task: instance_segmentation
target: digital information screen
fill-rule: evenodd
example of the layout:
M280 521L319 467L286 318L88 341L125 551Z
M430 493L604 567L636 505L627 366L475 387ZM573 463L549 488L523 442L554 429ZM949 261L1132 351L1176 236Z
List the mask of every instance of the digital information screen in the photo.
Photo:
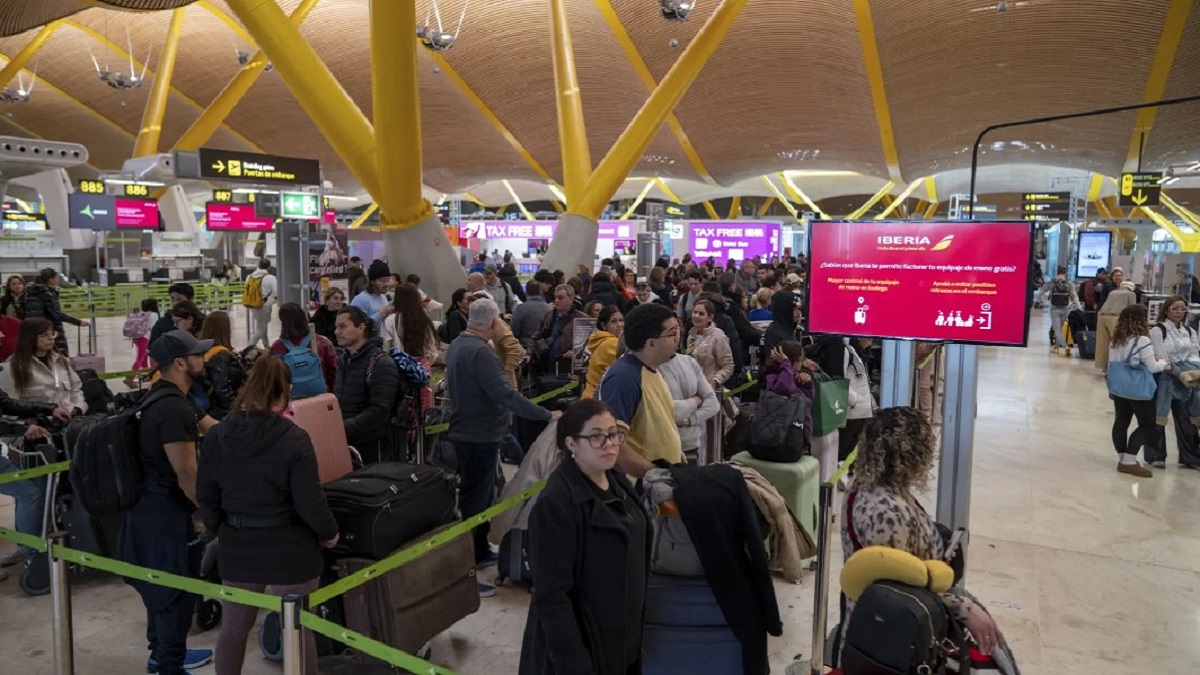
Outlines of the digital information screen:
M1084 279L1094 277L1100 268L1109 269L1111 264L1112 233L1108 231L1080 231L1078 237L1078 245L1075 274L1075 279Z
M970 222L904 223L814 221L810 226L809 328L813 333L1013 346L1026 345L1031 298L1030 283L1032 232L1029 223Z
M206 203L206 229L212 231L270 231L274 229L274 220L270 218L259 218L256 214L254 204Z
M115 220L117 229L132 229L157 230L159 226L158 211L158 205L156 201L150 200L143 200L121 199L114 199L115 209Z
M780 239L781 225L777 223L734 221L708 221L692 223L689 229L689 245L692 259L701 264L712 258L716 264L723 265L729 260L739 261L752 259L756 256L767 259L780 253Z
M115 210L115 198L106 195L77 192L68 195L68 204L69 214L68 227L74 229L86 229L96 231L107 231L116 229Z

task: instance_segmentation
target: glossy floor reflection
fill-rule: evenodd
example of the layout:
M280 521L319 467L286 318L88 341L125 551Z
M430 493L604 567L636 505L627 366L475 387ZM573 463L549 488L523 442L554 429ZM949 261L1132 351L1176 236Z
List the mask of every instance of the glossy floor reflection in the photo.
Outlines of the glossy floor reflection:
M1140 480L1117 473L1109 433L1113 411L1091 362L1049 354L1044 341L1046 318L1035 314L1030 349L981 349L981 373L971 514L972 543L969 555L969 586L996 614L1027 675L1163 673L1193 673L1200 662L1200 616L1196 611L1200 569L1200 474L1176 468L1173 437L1168 440L1170 464L1150 479ZM134 592L115 579L99 576L77 580L74 595L77 671L83 675L110 675L143 672L143 610ZM467 675L516 672L528 598L525 590L503 588L476 613L433 642L433 660ZM0 584L0 673L51 674L50 598L24 599L12 578ZM775 583L785 622L785 636L770 640L772 671L778 673L798 655L808 656L810 650L813 577L798 585ZM133 352L124 338L106 337L100 344L112 370L127 368ZM357 662L328 661L321 666L325 673L388 673ZM251 642L245 672L249 675L279 673L279 664L264 662ZM120 336L119 319L101 321L101 336ZM213 646L215 632L194 634L193 646ZM12 507L0 496L0 523L12 523ZM235 335L245 332L235 311Z

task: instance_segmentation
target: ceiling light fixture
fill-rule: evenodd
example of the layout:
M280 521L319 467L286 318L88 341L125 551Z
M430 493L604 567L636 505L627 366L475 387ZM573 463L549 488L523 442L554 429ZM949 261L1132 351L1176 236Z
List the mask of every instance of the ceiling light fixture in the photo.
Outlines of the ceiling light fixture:
M697 0L659 0L660 7L663 17L668 20L680 22L687 21L691 12L695 7Z
M32 75L28 84L26 84L24 76L22 72L18 72L16 88L11 87L7 87L0 91L0 101L12 104L20 103L26 101L31 96L36 80L36 70Z
M437 0L433 0L431 8L436 27L430 23L430 14L427 10L425 24L416 26L416 35L424 46L434 52L441 52L449 50L457 41L465 20L468 4L465 0L457 27L452 34L444 29Z

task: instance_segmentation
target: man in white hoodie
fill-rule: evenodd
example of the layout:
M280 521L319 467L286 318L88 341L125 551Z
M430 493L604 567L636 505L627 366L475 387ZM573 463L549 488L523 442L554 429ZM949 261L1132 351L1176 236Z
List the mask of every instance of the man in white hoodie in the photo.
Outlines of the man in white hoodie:
M268 259L264 258L259 261L258 269L253 272L248 280L258 280L261 285L262 306L257 308L248 307L251 331L248 347L261 343L264 348L269 349L270 343L267 335L269 322L271 321L273 305L278 297L277 277L270 273L271 264Z

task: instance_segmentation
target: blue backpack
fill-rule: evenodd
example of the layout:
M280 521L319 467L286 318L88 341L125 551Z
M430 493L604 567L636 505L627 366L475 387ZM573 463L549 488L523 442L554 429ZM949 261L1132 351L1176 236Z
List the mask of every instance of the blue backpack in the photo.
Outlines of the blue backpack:
M298 400L326 393L326 385L318 354L311 346L313 336L312 332L304 337L298 345L291 345L285 344L288 350L281 358L284 363L288 366L292 374L292 400Z

